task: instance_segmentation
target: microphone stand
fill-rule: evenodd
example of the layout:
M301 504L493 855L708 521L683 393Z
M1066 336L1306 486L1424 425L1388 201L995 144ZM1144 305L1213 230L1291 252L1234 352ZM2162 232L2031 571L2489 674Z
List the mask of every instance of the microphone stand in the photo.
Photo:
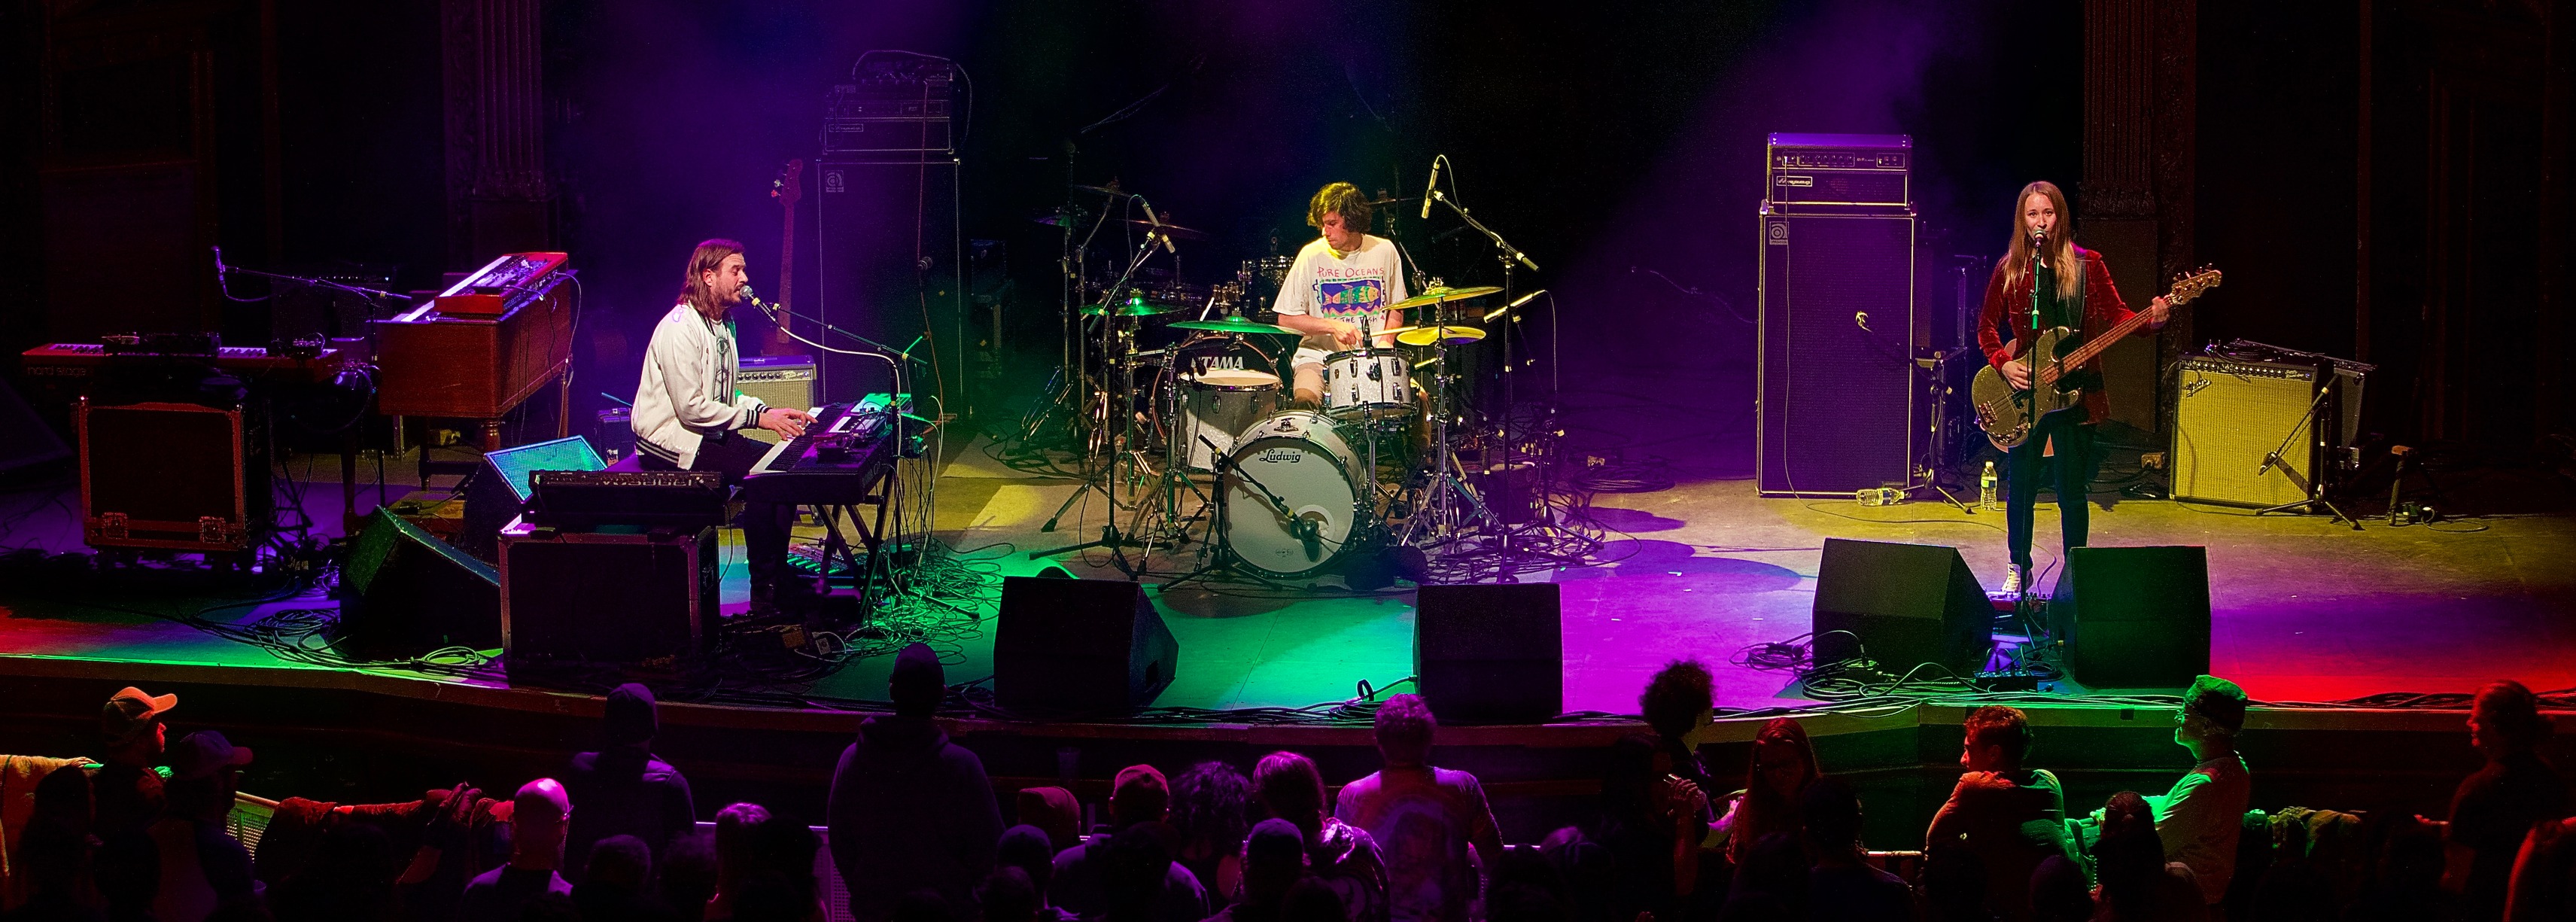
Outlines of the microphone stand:
M1230 504L1225 498L1224 477L1229 471L1258 491L1274 512L1286 522L1291 534L1302 542L1321 540L1316 524L1297 517L1285 500L1235 463L1223 449L1202 433L1197 438L1214 452L1217 502L1209 546L1216 549L1216 555L1197 569L1159 584L1159 590L1167 592L1173 588L1224 571L1250 578L1272 588L1286 588L1283 584L1257 573L1248 573L1232 567L1231 551L1220 538L1226 534L1230 515ZM1042 555L1032 554L1032 559Z
M1447 206L1469 226L1488 237L1497 249L1496 257L1503 268L1504 280L1502 296L1507 304L1514 298L1515 267L1525 267L1535 272L1539 267L1528 256L1474 217L1469 210L1435 188L1428 193L1430 199ZM1516 318L1506 318L1506 327L1501 331L1504 402L1497 430L1501 451L1502 477L1509 478L1514 470L1515 450L1510 430L1516 396L1512 375L1512 350L1509 324L1516 322ZM1498 583L1517 583L1512 561L1517 552L1513 547L1514 529L1502 525L1497 513L1488 522L1495 527L1496 549L1501 555ZM1543 497L1537 505L1544 506Z
M1108 411L1121 417L1118 435L1109 437L1109 458L1097 481L1090 477L1069 496L1041 528L1041 532L1052 532L1063 516L1086 491L1098 490L1110 501L1109 523L1103 526L1101 539L1030 553L1030 560L1098 546L1111 549L1113 564L1133 582L1141 578L1144 560L1130 566L1124 555L1124 546L1140 543L1121 532L1116 525L1118 465L1134 435L1134 413L1124 405L1132 398L1132 388L1119 388L1115 376L1104 390L1112 393ZM1116 283L1104 291L1101 301L1104 342L1104 361L1115 373L1120 357L1108 354L1117 319L1110 309L1163 236L1159 231L1147 234ZM1101 421L1105 429L1109 419Z

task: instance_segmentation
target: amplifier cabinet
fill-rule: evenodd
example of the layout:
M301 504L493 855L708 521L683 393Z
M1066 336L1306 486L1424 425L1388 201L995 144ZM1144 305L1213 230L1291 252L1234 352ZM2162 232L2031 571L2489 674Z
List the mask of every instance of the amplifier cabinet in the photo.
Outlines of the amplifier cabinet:
M2311 499L2301 484L2316 485L2321 437L2311 424L2308 409L2316 397L2317 368L2306 366L2197 357L2179 362L2173 450L2173 496L2179 500L2267 508ZM2283 464L2265 466L2266 455L2282 449ZM2329 406L2319 411L2330 419L2333 408Z
M740 358L736 383L737 392L760 399L767 406L807 410L819 405L815 398L816 362L812 356L748 356ZM778 435L770 430L753 428L741 431L750 439L775 444L779 439Z
M571 532L536 526L515 520L499 534L501 633L508 669L578 664L663 666L701 651L715 634L721 560L716 528L638 533Z
M1759 496L1850 497L1856 490L1912 484L1917 387L1912 342L1914 219L1909 215L1793 215L1767 212L1761 215L1755 470Z
M74 409L85 542L94 547L164 548L206 552L243 552L255 547L270 513L266 457L246 455L246 448L259 444L240 407L212 408L193 404L157 403L99 406L83 398Z
M1776 133L1769 135L1766 153L1766 199L1779 211L1829 212L1846 209L1902 210L1911 208L1910 184L1911 142L1908 135L1879 135Z

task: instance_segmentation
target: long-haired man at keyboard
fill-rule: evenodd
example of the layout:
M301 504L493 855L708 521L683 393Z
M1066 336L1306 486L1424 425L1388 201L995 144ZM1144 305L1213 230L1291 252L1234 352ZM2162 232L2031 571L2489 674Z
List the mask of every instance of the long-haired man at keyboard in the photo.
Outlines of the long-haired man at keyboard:
M791 439L801 435L812 416L796 408L772 407L737 391L738 355L735 328L726 313L743 298L747 283L742 243L726 239L709 239L698 244L690 257L678 303L656 324L645 358L631 416L640 462L646 469L720 471L729 485L738 483L771 446L744 436L740 430L763 427ZM812 595L812 582L787 570L785 560L795 507L774 503L748 502L743 520L754 613L772 611L783 597L792 600Z

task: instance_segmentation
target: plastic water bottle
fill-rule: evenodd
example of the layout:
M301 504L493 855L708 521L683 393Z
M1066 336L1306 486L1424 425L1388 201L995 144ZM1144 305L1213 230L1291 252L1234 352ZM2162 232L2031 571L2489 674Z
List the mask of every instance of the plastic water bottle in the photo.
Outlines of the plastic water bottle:
M1998 477L1993 462L1989 460L1984 463L1983 471L1980 477L1980 495L1981 509L1990 510L1996 509Z

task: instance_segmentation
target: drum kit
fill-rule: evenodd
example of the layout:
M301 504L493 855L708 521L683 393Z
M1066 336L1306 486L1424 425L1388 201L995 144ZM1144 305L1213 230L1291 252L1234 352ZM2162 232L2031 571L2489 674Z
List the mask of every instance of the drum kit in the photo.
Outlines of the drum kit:
M1169 583L1227 575L1276 586L1302 587L1333 574L1355 589L1381 589L1391 577L1371 578L1395 546L1438 546L1488 514L1460 464L1450 424L1470 419L1452 351L1486 338L1486 324L1509 312L1477 310L1476 302L1503 293L1499 287L1432 287L1390 306L1415 324L1362 330L1358 346L1325 355L1319 404L1300 405L1285 383L1294 376L1287 364L1304 334L1266 319L1293 259L1278 255L1243 261L1229 282L1202 287L1155 279L1138 271L1157 248L1179 257L1171 241L1205 236L1168 222L1137 196L1110 188L1076 187L1125 200L1146 216L1141 220L1061 213L1039 219L1067 231L1067 371L1059 374L1053 405L1077 412L1033 412L1024 423L1024 441L1069 424L1080 447L1083 484L1044 526L1050 532L1089 493L1105 496L1112 512L1098 540L1032 552L1033 559L1089 548L1109 549L1114 567L1140 579L1155 548L1197 544L1199 565ZM1113 283L1090 284L1074 237L1086 229L1131 228L1143 237Z

